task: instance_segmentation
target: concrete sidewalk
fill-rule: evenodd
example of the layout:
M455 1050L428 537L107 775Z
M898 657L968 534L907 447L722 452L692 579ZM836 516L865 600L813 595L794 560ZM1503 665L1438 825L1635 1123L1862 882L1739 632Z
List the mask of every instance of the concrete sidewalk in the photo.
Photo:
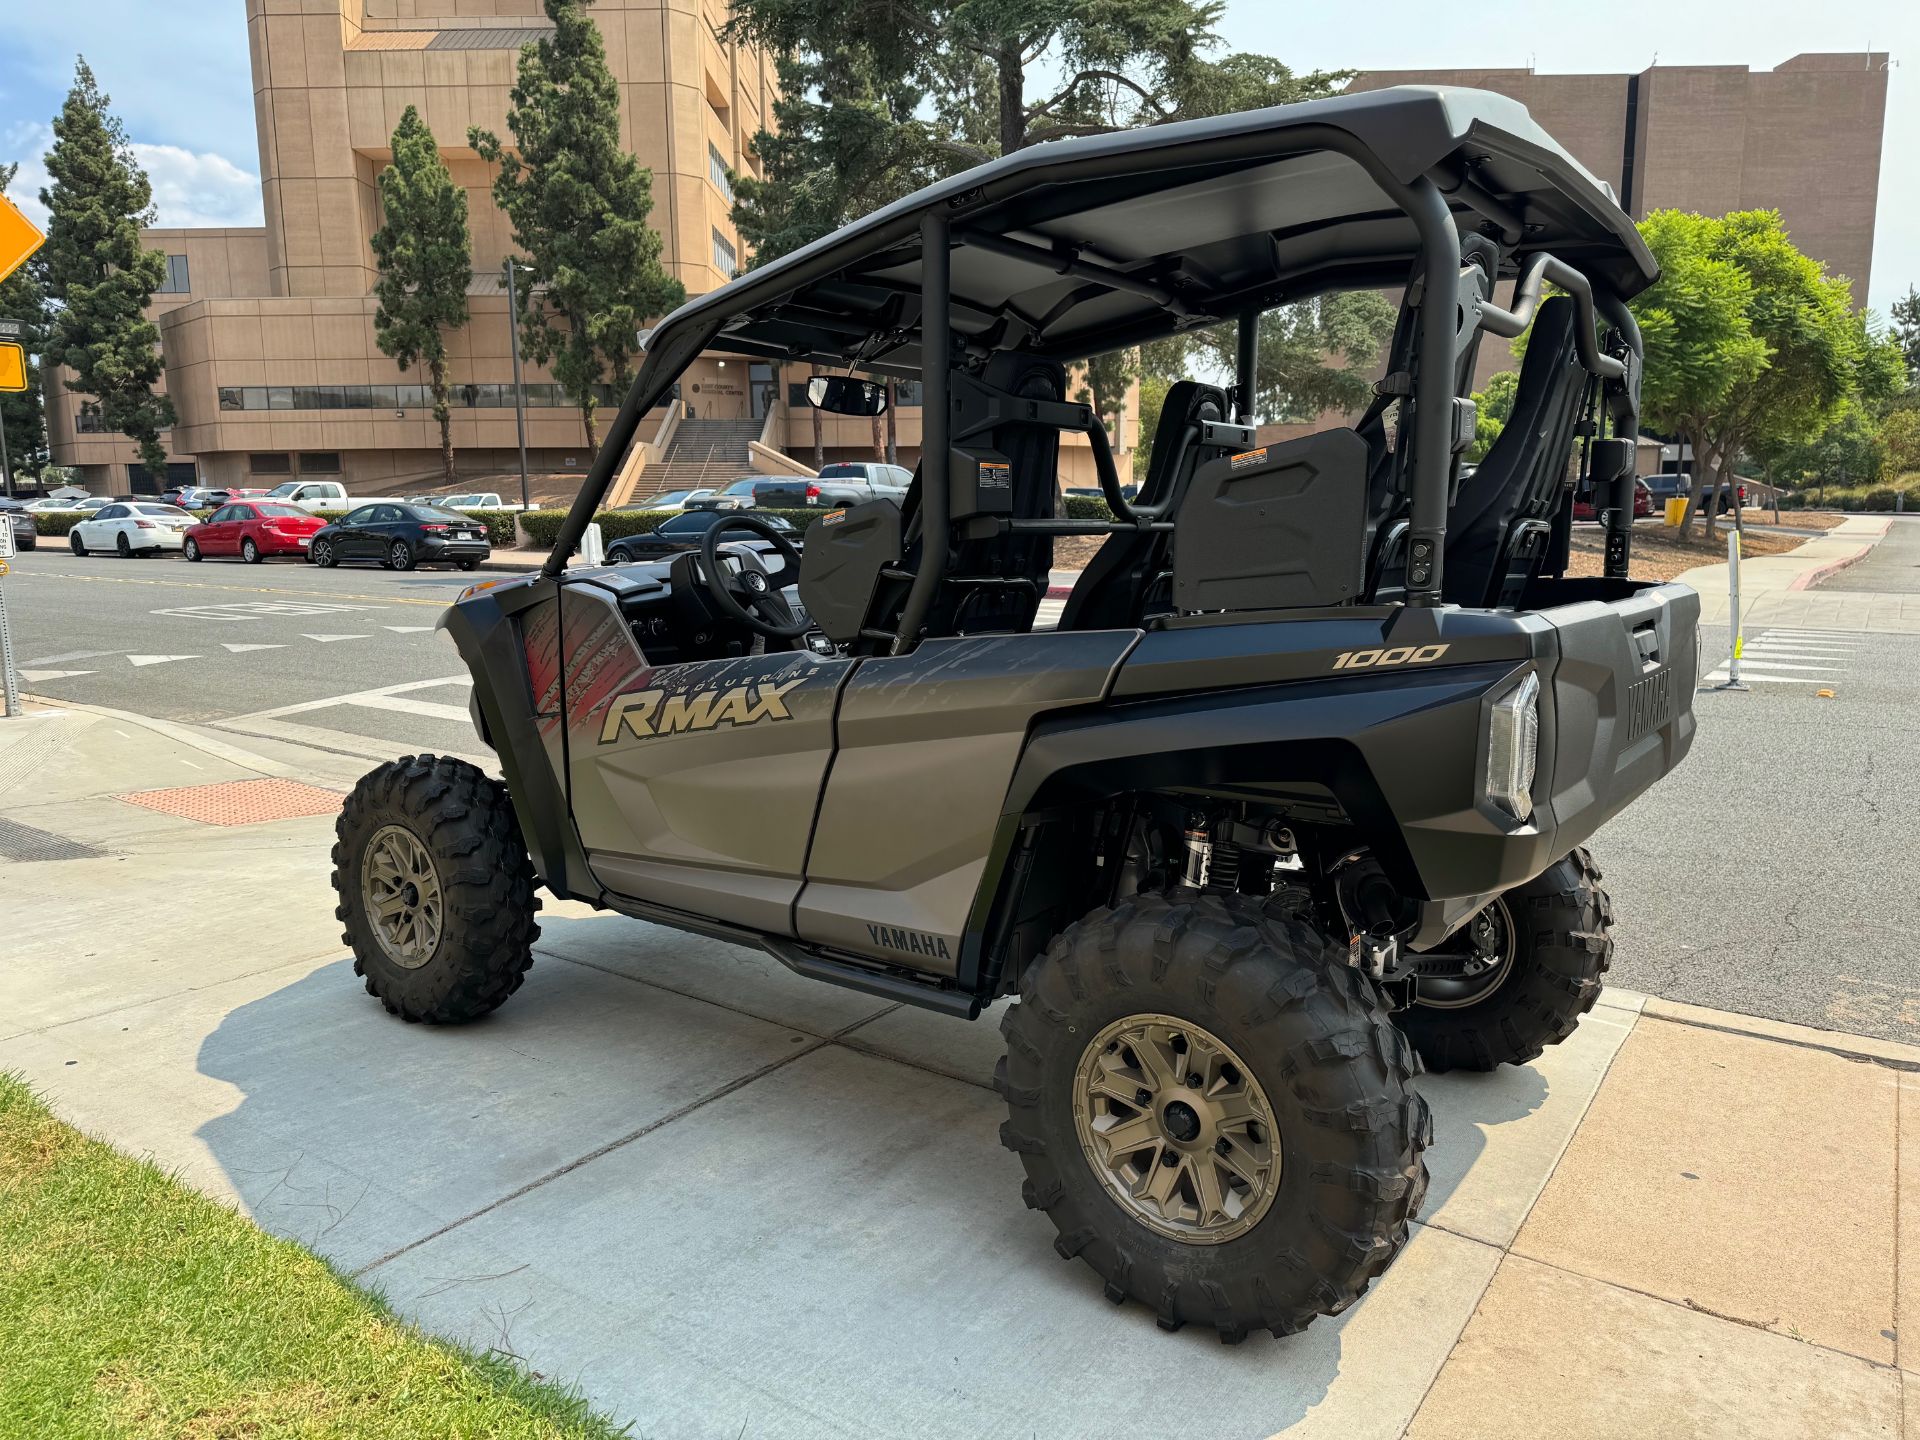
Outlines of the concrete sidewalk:
M22 1071L74 1123L167 1166L378 1287L422 1325L514 1353L648 1436L1181 1436L1898 1435L1909 1393L1920 1418L1920 1352L1899 1331L1920 1285L1920 1050L1611 993L1568 1043L1525 1069L1421 1080L1437 1116L1432 1189L1412 1245L1360 1306L1291 1340L1222 1347L1200 1330L1163 1335L1142 1306L1108 1306L1091 1271L1057 1260L1048 1225L1019 1204L1020 1166L994 1139L1004 1109L988 1083L1002 1043L991 1017L970 1026L797 979L763 956L564 904L551 907L527 987L488 1022L453 1031L400 1025L359 989L330 911L328 814L217 826L124 798L137 790L265 781L343 790L357 761L72 710L0 723L1 853L67 856L0 864L9 946L0 969L0 1067Z
M1826 583L1865 559L1887 536L1895 520L1889 516L1850 515L1839 526L1785 554L1744 558L1740 570L1741 600L1744 628L1754 630L1767 626L1871 630L1895 633L1920 633L1920 595L1856 592ZM1677 578L1700 592L1703 624L1726 625L1730 611L1729 566L1724 562L1690 569Z

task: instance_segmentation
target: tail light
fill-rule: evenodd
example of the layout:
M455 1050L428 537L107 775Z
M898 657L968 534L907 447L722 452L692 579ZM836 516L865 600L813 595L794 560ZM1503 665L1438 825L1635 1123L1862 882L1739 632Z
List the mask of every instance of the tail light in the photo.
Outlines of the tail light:
M152 530L158 528L155 522L144 520L135 520L136 527L143 530Z
M420 529L426 533L444 533L448 528L447 524L439 523L422 523Z

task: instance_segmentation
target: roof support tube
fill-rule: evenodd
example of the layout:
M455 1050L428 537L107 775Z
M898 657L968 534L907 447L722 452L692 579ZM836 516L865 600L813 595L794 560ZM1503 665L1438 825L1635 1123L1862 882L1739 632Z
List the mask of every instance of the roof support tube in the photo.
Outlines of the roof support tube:
M921 372L923 384L920 526L921 553L918 568L903 605L891 652L897 656L912 650L946 573L951 526L950 499L951 423L950 221L944 208L933 208L921 220Z
M1532 256L1517 286L1514 307L1510 312L1486 302L1481 305L1481 327L1505 338L1517 338L1533 320L1546 283L1551 282L1573 295L1580 309L1580 323L1576 328L1576 342L1583 367L1590 373L1605 379L1619 379L1626 373L1623 361L1601 354L1596 336L1597 325L1593 290L1586 276L1548 253Z
M1184 318L1203 318L1198 310L1168 288L1109 266L1084 261L1056 250L984 231L968 230L961 236L968 245L1053 270L1057 273L1103 285L1109 289L1139 295Z
M1236 424L1251 425L1257 381L1257 341L1260 312L1252 310L1241 313L1239 318L1236 339L1236 365L1234 398Z
M1614 439L1628 442L1628 456L1637 456L1641 370L1644 349L1639 327L1628 306L1611 290L1603 288L1598 298L1598 309L1627 348L1627 360L1620 378L1604 382L1603 399ZM1630 459L1614 478L1607 504L1609 528L1602 574L1608 579L1626 579L1630 568L1633 528L1632 510L1637 467Z
M1445 536L1454 453L1453 448L1456 321L1452 298L1457 290L1461 258L1459 235L1447 203L1433 182L1424 178L1413 181L1398 198L1420 233L1424 296L1420 307L1414 404L1414 472L1411 478L1411 509L1406 566L1407 599L1412 606L1435 607L1441 603Z

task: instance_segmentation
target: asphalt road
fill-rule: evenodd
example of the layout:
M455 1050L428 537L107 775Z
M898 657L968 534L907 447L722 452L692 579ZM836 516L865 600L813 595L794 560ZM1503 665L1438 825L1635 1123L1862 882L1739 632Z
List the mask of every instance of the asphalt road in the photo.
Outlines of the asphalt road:
M44 549L15 557L4 591L24 688L46 697L310 743L374 759L425 748L466 754L482 750L465 711L470 687L452 642L433 628L442 610L476 577L455 571L389 572L374 566L321 570L301 562L275 561L256 566L210 559L194 566L178 558L124 560Z
M1920 637L1836 631L1810 635L1762 631L1746 637L1756 681L1747 693L1697 693L1698 739L1686 763L1603 830L1592 844L1617 907L1616 984L1718 1008L1920 1043L1920 969L1906 921L1920 860L1920 788L1907 781L1920 754ZM35 694L323 746L373 760L424 749L479 753L465 710L469 689L452 643L431 629L441 609L471 578L452 572L319 571L305 565L91 559L44 551L18 558L4 588L27 686ZM1920 560L1920 521L1900 524L1874 557L1845 573L1846 588L1899 587ZM1725 655L1725 630L1703 631L1703 674Z

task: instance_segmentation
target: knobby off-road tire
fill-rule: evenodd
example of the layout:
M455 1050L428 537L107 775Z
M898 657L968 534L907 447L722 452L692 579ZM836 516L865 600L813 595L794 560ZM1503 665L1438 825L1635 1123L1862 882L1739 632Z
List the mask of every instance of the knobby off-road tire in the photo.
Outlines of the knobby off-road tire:
M1534 879L1502 896L1511 924L1513 953L1496 987L1485 998L1459 1008L1434 1008L1417 1003L1394 1016L1431 1071L1490 1071L1502 1064L1524 1064L1542 1055L1545 1046L1565 1041L1598 1000L1612 956L1612 906L1589 850L1578 848Z
M1285 1336L1352 1305L1401 1250L1428 1182L1422 1152L1433 1134L1428 1104L1410 1085L1419 1064L1406 1038L1391 1024L1382 994L1301 918L1249 899L1206 897L1185 901L1142 895L1096 911L1068 928L1022 977L1019 1001L1002 1020L1009 1052L995 1080L1011 1111L1000 1137L1025 1166L1024 1201L1053 1220L1062 1257L1084 1259L1103 1279L1109 1300L1140 1299L1165 1329L1191 1322L1214 1326L1224 1342L1238 1342L1254 1328ZM1272 1182L1251 1226L1208 1243L1171 1237L1129 1208L1084 1142L1074 1107L1087 1104L1081 1078L1112 1026L1132 1016L1160 1016L1217 1042L1252 1077L1271 1115ZM1149 1151L1140 1182L1165 1155Z
M341 904L335 910L367 990L404 1021L448 1024L467 1022L493 1011L518 989L532 961L531 945L539 934L534 872L506 788L467 762L428 754L385 763L362 778L346 801L336 825L333 882ZM409 926L405 884L414 883L421 899L438 898L432 913L417 903Z

